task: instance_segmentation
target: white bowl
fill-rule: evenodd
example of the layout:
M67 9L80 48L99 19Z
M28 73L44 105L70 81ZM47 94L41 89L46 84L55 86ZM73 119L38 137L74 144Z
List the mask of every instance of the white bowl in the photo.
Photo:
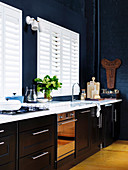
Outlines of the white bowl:
M45 103L49 100L47 99L38 99L36 100L40 103Z
M1 112L3 110L9 111L12 110L19 110L21 107L21 102L18 100L11 100L5 101L7 100L3 101L0 101L0 108Z

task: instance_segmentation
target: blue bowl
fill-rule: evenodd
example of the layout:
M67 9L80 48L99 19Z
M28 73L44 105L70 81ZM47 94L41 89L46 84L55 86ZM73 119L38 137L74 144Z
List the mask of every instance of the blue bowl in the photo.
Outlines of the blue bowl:
M15 96L11 97L5 97L5 99L14 100L19 100L22 104L24 101L24 96Z

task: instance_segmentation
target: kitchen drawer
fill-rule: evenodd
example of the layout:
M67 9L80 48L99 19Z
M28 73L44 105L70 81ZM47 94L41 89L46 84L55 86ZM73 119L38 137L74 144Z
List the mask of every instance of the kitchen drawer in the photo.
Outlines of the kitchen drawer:
M5 164L0 166L0 170L15 170L15 162L13 160L13 162Z
M2 137L0 139L0 165L10 162L10 161L14 161L15 159L15 147L16 143L15 141L15 137L14 135L10 135L12 136Z
M33 154L32 154L20 159L19 162L19 170L26 170L30 169L31 170L48 170L53 169L54 163L54 147L50 147L40 151L41 152L37 152Z
M0 127L0 137L6 136L16 133L16 123L8 123L6 124L1 124Z
M19 132L21 132L37 128L48 125L54 124L54 121L56 117L56 115L48 115L50 116L46 116L35 118L33 118L28 120L24 120L19 122Z
M40 128L29 131L24 132L20 133L19 138L19 144L20 142L19 147L20 147L19 152L20 157L24 156L37 151L50 146L54 145L54 125L50 125L52 126L44 126Z

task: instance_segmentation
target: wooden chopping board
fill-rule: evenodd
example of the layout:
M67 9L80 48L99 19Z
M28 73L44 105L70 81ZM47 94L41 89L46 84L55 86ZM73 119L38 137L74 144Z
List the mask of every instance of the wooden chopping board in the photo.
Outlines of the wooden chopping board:
M100 90L100 83L99 82L95 82L95 77L92 77L92 81L88 82L87 85L87 98L93 99L94 97L93 96L95 95L92 94L95 89L96 89L97 92L96 92L99 96Z

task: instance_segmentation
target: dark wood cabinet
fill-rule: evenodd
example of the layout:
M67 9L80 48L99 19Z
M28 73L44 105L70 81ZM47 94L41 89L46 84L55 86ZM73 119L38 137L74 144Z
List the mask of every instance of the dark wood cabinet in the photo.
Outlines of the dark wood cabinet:
M15 170L16 169L14 160L13 162L10 162L6 164L2 165L0 165L0 170Z
M52 170L54 166L54 147L50 147L45 149L32 154L20 159L19 166L20 164L19 169L20 170L29 170L27 169L34 170Z
M107 104L103 106L102 107L101 111L102 115L102 135L101 133L103 147L105 147L113 143L113 109L112 104Z
M57 114L52 115L39 117L12 123L1 124L0 127L0 170L29 170L27 169L36 170L51 170L55 169L55 160L57 160L57 143L56 139L57 135ZM75 124L76 125L75 130L75 158L73 154L72 157L68 157L64 161L64 165L60 163L57 169L68 169L79 162L90 156L99 150L99 146L102 142L103 146L104 147L108 146L115 140L119 139L120 128L120 102L117 103L109 104L101 106L101 113L100 117L96 117L96 107L89 108L85 109L76 110L75 113L77 121ZM68 167L68 163L70 164Z
M113 106L113 134L114 140L115 140L119 139L120 131L120 104L122 103L118 102L120 103L114 103Z
M90 136L90 143L91 147L90 145L92 153L97 151L101 148L99 148L100 143L99 132L100 125L99 127L99 119L101 118L97 117L96 113L96 109L98 108L94 107L96 108L92 108L91 111L91 120L90 125L91 123L90 129L91 127L90 131L91 135Z
M50 125L46 126L43 126L37 129L35 129L28 131L20 133L19 138L20 139L19 142L19 153L20 157L24 156L37 151L50 146L54 145L54 125Z
M16 134L16 123L7 123L5 124L1 124L0 127L0 137L7 136L11 135L12 133L13 135Z
M76 119L78 120L76 124L76 157L79 156L80 156L87 153L89 151L90 147L90 126L91 110L90 108L88 109L80 110L76 111Z
M0 165L8 162L16 160L15 159L15 143L16 145L15 140L15 136L13 135L9 136L8 136L0 138Z
M32 170L52 169L54 169L55 156L54 155L55 151L54 147L55 143L55 124L57 119L56 115L48 115L50 116L46 116L38 118L33 118L28 120L24 120L19 122L19 170L27 170L28 168Z
M0 125L0 170L15 170L15 166L16 150L16 123L7 123L9 124L4 124Z
M78 120L76 124L76 163L80 162L86 158L92 155L98 151L100 150L99 145L100 145L99 134L99 118L97 118L96 113L96 107L91 107L93 108L84 109L76 111L76 119Z
M120 103L115 103L113 104L107 104L103 106L102 107L101 111L102 115L102 131L101 135L103 147L109 146L111 144L116 140L119 138L120 126Z

